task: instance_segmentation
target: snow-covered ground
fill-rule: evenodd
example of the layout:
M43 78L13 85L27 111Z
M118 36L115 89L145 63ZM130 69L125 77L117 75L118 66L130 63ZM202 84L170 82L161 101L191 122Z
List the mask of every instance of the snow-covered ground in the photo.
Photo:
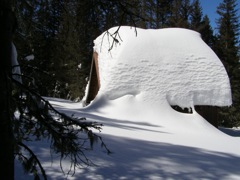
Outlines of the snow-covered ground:
M48 98L50 102L59 110L70 115L85 117L90 121L96 121L104 124L102 132L98 133L103 139L112 153L108 155L99 144L95 144L93 151L86 151L86 155L97 165L76 170L75 176L64 176L59 167L59 162L56 156L51 157L47 142L34 142L30 144L39 155L50 179L94 179L98 180L137 179L177 179L181 180L204 179L233 179L240 179L240 136L230 136L222 132L223 131L230 133L230 129L221 128L221 131L213 127L194 110L194 105L211 105L226 106L231 104L231 94L229 82L225 69L216 55L201 39L199 34L192 31L180 29L150 30L137 30L138 34L136 38L133 28L122 27L120 33L119 44L115 46L109 54L108 50L112 39L103 34L95 42L94 50L98 52L101 88L95 100L88 107L82 107L81 104L59 99ZM172 109L170 105L176 105L183 107L193 107L193 113L189 114L180 113ZM16 179L29 179L32 177L23 175L18 164L16 164ZM66 159L63 167L68 168L69 163ZM115 28L109 31L114 32Z
M40 156L46 170L49 179L90 179L103 180L107 179L111 180L116 179L175 179L187 180L198 179L210 179L223 180L240 179L240 173L239 169L240 161L240 136L233 137L223 133L209 124L197 114L188 115L175 112L171 110L174 115L170 117L163 116L163 122L158 122L154 115L148 114L146 108L139 112L134 112L129 109L124 109L125 112L121 112L113 111L115 104L111 103L105 108L83 110L78 103L60 101L57 99L50 101L60 110L66 113L87 117L87 119L104 123L103 132L99 134L112 152L109 156L100 146L100 144L95 144L93 151L86 152L87 156L97 165L77 170L74 176L64 176L60 170L58 158L50 155L48 143L44 142L38 142L32 143L32 147ZM121 117L121 113L136 113L137 119L129 119ZM27 180L28 178L19 171L20 166L17 166L17 179ZM233 130L220 128L229 132L237 132L237 128ZM70 162L66 161L65 165L67 170ZM129 101L124 103L130 103ZM238 134L240 135L239 129Z

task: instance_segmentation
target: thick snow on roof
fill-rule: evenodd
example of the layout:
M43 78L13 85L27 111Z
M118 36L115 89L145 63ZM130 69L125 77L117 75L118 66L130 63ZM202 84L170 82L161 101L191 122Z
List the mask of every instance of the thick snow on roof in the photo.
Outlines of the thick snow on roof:
M177 28L170 28L155 30L136 29L128 27L121 27L119 33L116 37L120 43L113 43L113 39L110 35L105 32L94 41L94 51L98 53L100 80L101 85L98 97L103 95L109 99L115 99L129 94L148 102L152 103L162 103L166 101L172 105L178 105L182 107L190 107L194 105L202 105L225 106L231 105L231 91L228 77L224 67L219 59L216 55L203 41L199 33L190 30ZM116 27L107 31L112 34L118 29ZM112 44L113 48L109 51Z

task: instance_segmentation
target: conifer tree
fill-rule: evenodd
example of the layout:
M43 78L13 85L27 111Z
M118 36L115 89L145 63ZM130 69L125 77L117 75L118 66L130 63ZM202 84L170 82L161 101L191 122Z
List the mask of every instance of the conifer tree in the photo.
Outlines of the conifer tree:
M212 28L210 24L210 21L207 15L203 16L202 8L199 0L194 0L192 4L192 10L190 18L191 22L191 29L192 29L200 33L203 40L212 48L213 48L214 44L214 37Z
M176 27L189 28L189 21L191 10L192 8L190 4L190 0L184 0L180 1L178 0L174 0L172 5L171 8L171 14L169 18L169 26L172 27Z
M0 55L1 62L0 80L1 78L0 115L1 132L0 139L1 144L0 153L0 159L1 167L5 168L0 178L14 180L14 158L20 161L27 172L33 174L36 179L40 179L40 173L44 179L48 179L40 161L33 150L27 145L29 141L37 141L45 139L49 141L51 152L59 154L61 159L69 158L73 173L77 167L80 167L85 164L89 165L91 162L84 154L85 150L89 150L96 139L100 140L102 146L110 153L109 149L105 145L100 137L93 133L92 129L100 130L102 125L95 122L89 122L83 117L77 117L59 112L44 98L40 95L50 95L53 88L45 87L43 81L47 80L46 85L52 84L50 80L54 81L53 74L60 73L56 67L62 67L66 62L74 69L76 58L87 59L91 62L92 48L92 40L105 28L101 26L106 19L101 19L105 14L108 8L112 8L107 2L99 0L91 1L74 1L68 2L60 0L48 1L49 0L37 1L16 1L0 0L0 25L1 29L0 38L1 42ZM18 30L15 38L17 47L20 47L20 59L24 61L29 54L33 53L34 60L26 63L26 68L32 70L23 70L21 74L13 74L11 69L16 68L11 62L13 51L12 49L13 33L16 27L15 14L20 21ZM126 1L117 1L113 0L112 4L127 17L127 23L135 24L134 21L135 12L130 11L129 7L133 5ZM93 22L93 26L90 32L89 23ZM76 55L79 47L81 47L80 55ZM21 81L16 80L14 77L21 77ZM43 74L47 74L49 78L43 78ZM88 147L85 143L90 142ZM15 6L16 12L13 11ZM100 14L101 18L97 19ZM60 79L64 77L58 76Z
M200 32L202 36L202 38L208 46L210 46L214 51L215 47L215 42L216 37L214 36L212 28L210 24L210 21L207 15L206 14L203 18L202 23L202 29L201 27Z
M240 125L240 111L239 113L240 105L240 80L239 76L240 72L239 63L239 32L240 28L239 19L239 15L237 9L237 0L223 0L223 2L219 4L218 9L217 7L217 12L220 16L217 22L219 33L217 37L216 51L218 55L224 64L229 76L232 90L232 96L233 104L230 108L222 110L223 125L233 127L231 126L236 126Z
M0 17L1 31L0 36L1 44L0 53L1 71L0 78L1 82L0 111L0 140L1 144L0 153L0 159L1 167L5 169L1 175L1 179L14 180L14 158L21 162L26 172L32 173L35 179L40 179L39 173L45 179L47 179L46 173L34 151L27 145L27 142L32 141L36 141L48 138L52 151L60 155L61 158L69 158L73 166L73 172L75 168L85 163L89 164L90 162L84 154L85 147L83 146L86 140L90 140L90 147L97 136L92 133L91 128L96 129L102 128L100 124L93 122L86 121L85 118L66 115L58 111L46 100L42 97L36 89L34 81L35 81L34 77L26 76L18 73L14 74L14 69L20 67L12 62L16 60L16 54L13 43L13 35L17 23L13 9L12 2L8 0L4 1L0 1ZM21 80L18 80L14 77L21 77Z
M202 8L200 4L199 0L194 0L192 4L192 9L190 18L191 22L191 29L195 30L196 31L200 32L201 29L203 25L202 20L203 13L202 12Z
M40 93L45 96L49 96L54 88L55 83L56 81L53 62L54 52L56 45L55 39L58 32L59 25L60 19L60 13L62 12L61 3L59 4L55 1L49 1L45 0L41 1L34 1L30 2L25 0L21 2L16 0L14 5L16 10L16 15L19 22L19 27L16 32L15 39L15 43L18 50L19 58L20 63L22 67L22 70L26 75L34 77L36 85ZM31 55L31 53L34 57L31 61L27 61L27 56Z
M155 14L157 15L154 15L156 23L156 28L163 28L168 26L169 25L169 21L170 11L173 1L174 0L159 0L157 1L156 2L156 12Z

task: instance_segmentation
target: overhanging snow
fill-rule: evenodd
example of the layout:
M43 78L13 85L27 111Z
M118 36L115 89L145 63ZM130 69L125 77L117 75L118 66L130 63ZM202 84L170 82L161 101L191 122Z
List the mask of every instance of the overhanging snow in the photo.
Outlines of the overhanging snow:
M113 39L105 33L98 37L95 41L94 51L98 53L100 81L101 86L98 95L99 96L103 95L109 99L115 99L127 95L132 95L144 101L152 103L161 103L167 101L172 105L178 105L182 107L189 107L195 105L229 106L232 102L231 97L231 90L229 80L224 66L216 55L202 40L199 33L190 30L177 28L170 28L155 30L146 30L137 28L137 36L133 27L120 27L119 36L117 36L119 43L114 45L113 49L109 53L109 47L112 45ZM113 28L108 31L112 33L116 31L116 28Z

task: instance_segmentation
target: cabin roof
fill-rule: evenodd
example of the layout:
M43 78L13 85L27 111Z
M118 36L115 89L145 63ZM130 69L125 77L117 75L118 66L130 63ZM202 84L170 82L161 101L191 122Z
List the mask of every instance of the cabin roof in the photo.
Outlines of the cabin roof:
M97 55L94 61L97 65L98 76L100 89L97 96L104 96L111 100L127 95L137 96L144 100L153 103L164 101L168 101L172 105L177 105L181 107L189 107L195 105L227 106L232 103L231 96L231 90L228 76L224 67L220 60L208 45L207 46L201 38L200 34L194 31L178 28L170 28L155 30L146 30L137 28L135 34L135 29L130 27L121 27L119 33L120 34L114 38L118 39L119 43L113 44L113 38L105 32L94 41L94 51ZM113 34L117 28L113 28L107 31ZM110 52L109 49L110 45L114 45Z

